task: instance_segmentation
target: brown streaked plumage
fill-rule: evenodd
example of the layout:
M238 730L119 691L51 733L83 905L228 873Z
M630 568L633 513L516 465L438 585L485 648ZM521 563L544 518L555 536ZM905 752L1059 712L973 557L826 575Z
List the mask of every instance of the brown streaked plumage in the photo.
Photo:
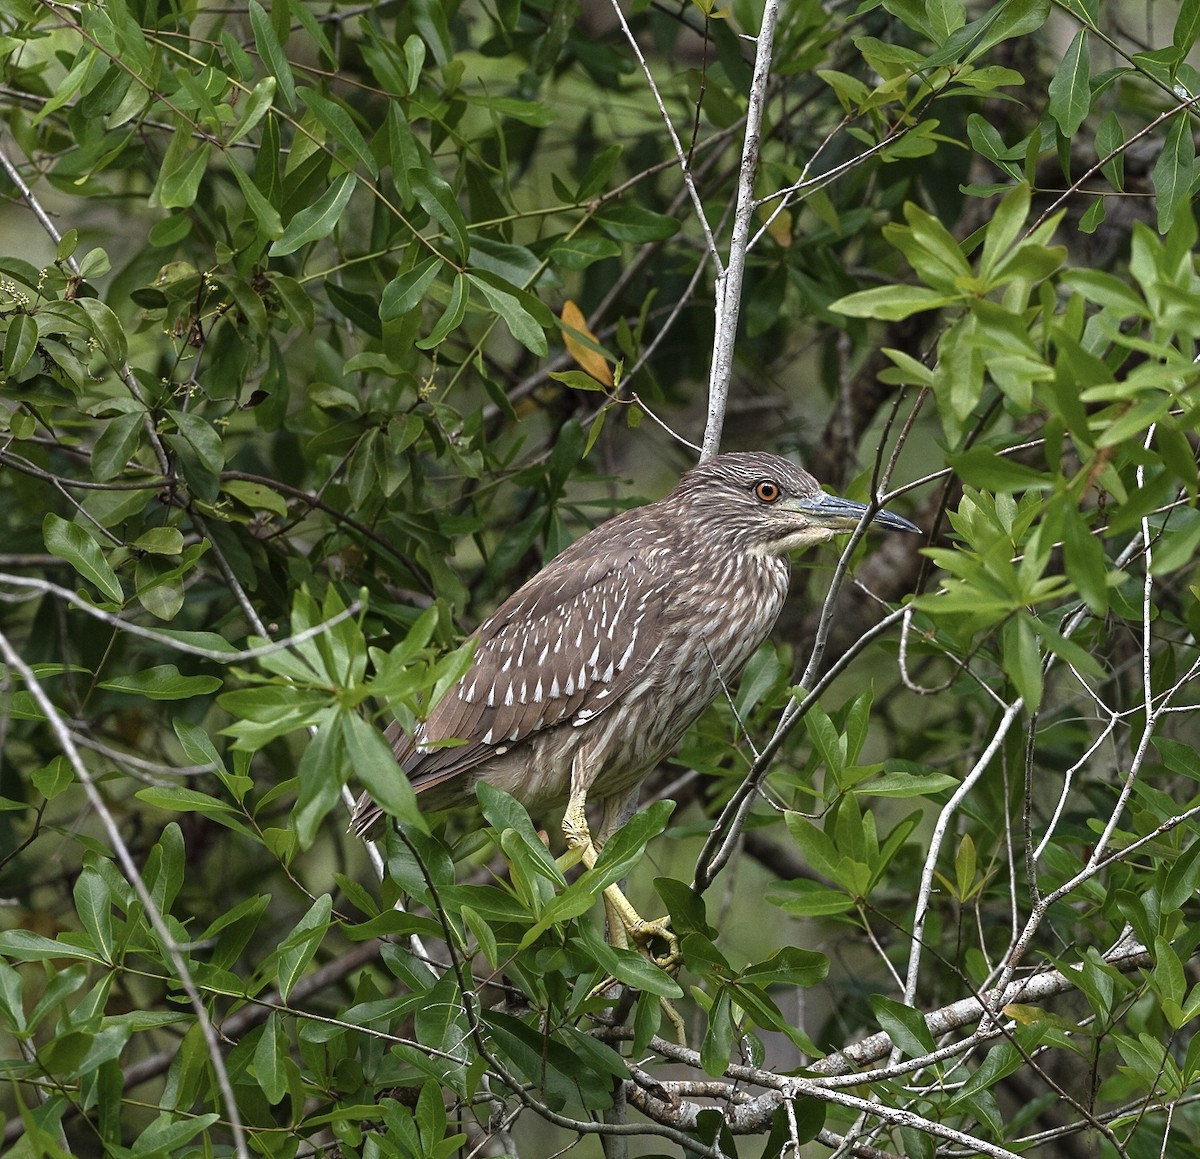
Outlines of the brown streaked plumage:
M788 594L789 553L855 527L866 511L865 505L825 495L811 475L785 459L765 453L723 454L687 472L665 498L614 517L582 537L517 590L475 633L475 653L470 671L437 704L410 739L393 723L387 735L415 790L437 809L469 801L476 780L485 779L517 797L533 813L568 801L564 832L589 865L596 859L582 810L587 799L604 802L601 836L607 836L631 794L766 638ZM363 796L352 821L356 832L365 833L381 814L377 806ZM900 517L879 511L872 523L893 530L918 530ZM429 747L453 737L467 742L456 746Z

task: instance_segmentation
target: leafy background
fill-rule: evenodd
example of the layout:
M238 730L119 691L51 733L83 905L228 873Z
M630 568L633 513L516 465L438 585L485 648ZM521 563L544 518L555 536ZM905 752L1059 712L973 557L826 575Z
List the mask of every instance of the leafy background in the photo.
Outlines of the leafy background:
M9 0L0 19L0 352L0 1069L8 1155L906 1155L1191 1156L1200 1152L1197 945L1197 485L1196 44L1200 2L1104 5L1092 0L607 5L594 0L241 4ZM925 537L871 537L798 560L790 608L729 702L714 705L645 790L643 808L590 874L563 871L519 806L491 792L469 816L424 818L378 734L462 671L461 637L521 579L601 517L665 490L701 444L796 453L828 486L860 499L879 493L922 525ZM669 911L688 960L678 980L603 942L595 893L625 874L640 909ZM345 802L366 785L401 822L378 851L345 833ZM686 1043L676 1043L662 1000L683 1016Z

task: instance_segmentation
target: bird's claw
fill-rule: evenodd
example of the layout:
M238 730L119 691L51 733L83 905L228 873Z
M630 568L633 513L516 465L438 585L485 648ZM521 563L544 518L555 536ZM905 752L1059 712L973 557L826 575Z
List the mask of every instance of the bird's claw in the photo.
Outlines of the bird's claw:
M670 917L653 920L639 918L628 926L628 936L643 955L652 963L673 976L677 974L683 962L683 958L678 938L670 928ZM656 941L665 943L667 949L665 954L655 954L652 943Z

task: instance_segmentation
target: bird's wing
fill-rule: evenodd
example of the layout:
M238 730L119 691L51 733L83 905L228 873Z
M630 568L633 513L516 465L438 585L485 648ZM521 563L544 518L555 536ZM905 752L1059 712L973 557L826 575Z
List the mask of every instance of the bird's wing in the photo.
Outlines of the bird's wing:
M627 549L616 553L596 552L560 556L515 593L476 631L473 664L462 680L439 701L413 739L389 729L396 754L417 791L442 782L512 748L536 732L569 721L580 725L614 703L656 651L656 626L666 587L642 556ZM456 738L467 743L440 747L429 747Z

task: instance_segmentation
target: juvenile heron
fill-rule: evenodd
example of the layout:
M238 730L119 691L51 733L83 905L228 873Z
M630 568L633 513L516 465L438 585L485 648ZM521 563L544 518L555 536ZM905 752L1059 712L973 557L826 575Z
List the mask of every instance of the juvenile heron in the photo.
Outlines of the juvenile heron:
M475 632L472 666L408 737L395 722L386 731L398 761L429 808L440 809L468 803L479 779L506 790L534 814L567 803L562 826L567 844L589 869L641 783L768 636L784 603L789 581L789 553L854 528L868 511L865 505L823 493L812 476L786 459L766 453L731 453L715 457L685 473L668 496L608 520L576 541L509 597ZM615 918L641 947L660 937L670 946L669 964L678 959L675 942L664 922L644 922L615 885L604 891L613 935L621 939ZM351 822L356 832L365 834L382 814L364 795ZM918 531L912 522L880 510L871 524L891 530ZM584 812L589 799L603 803L599 837L593 842ZM431 747L454 737L465 744Z

